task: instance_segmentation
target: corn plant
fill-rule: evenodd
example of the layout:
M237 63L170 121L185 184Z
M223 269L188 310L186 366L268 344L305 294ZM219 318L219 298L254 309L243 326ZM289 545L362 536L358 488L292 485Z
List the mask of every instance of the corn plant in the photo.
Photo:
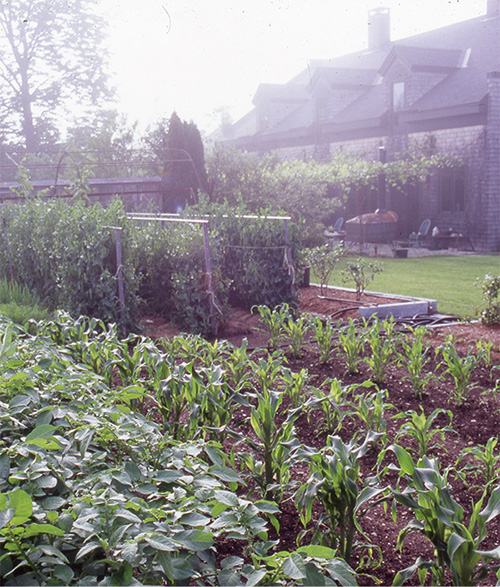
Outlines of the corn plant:
M364 330L359 331L353 319L349 318L347 326L340 328L338 332L338 342L340 350L345 356L347 364L347 369L349 373L353 374L358 372L358 366L362 359L362 353L364 352L366 337Z
M224 364L232 382L237 389L247 385L247 375L250 370L251 360L251 355L248 351L248 339L244 338L240 346L232 346L229 351L225 359Z
M414 392L417 397L421 398L429 381L433 378L433 372L424 370L430 359L429 355L430 347L424 343L426 332L425 327L420 326L412 330L413 337L411 339L407 338L402 338L400 342L403 352L398 352L400 364L405 366L408 371L408 378L410 381Z
M158 404L158 409L163 419L164 430L175 440L186 440L195 436L198 432L200 405L200 398L203 387L203 380L192 362L175 365L171 372L160 384L156 397ZM187 414L185 423L181 421L181 416L186 409Z
M340 320L335 326L329 316L323 319L318 316L310 319L310 328L313 334L313 338L318 345L320 353L320 362L324 364L328 362L331 353L335 346L335 336L341 324Z
M309 380L309 375L307 369L302 369L298 372L293 372L287 368L283 368L281 376L285 386L284 391L291 401L292 408L296 408L300 406L304 400L304 396Z
M342 421L352 413L346 407L348 404L347 400L351 387L342 385L341 381L337 379L327 379L321 387L313 389L314 396L319 400L319 407L324 415L322 426L328 434L333 434L339 432L342 426Z
M450 375L454 382L454 386L451 391L453 400L458 407L465 403L468 393L473 386L471 379L473 372L481 357L480 355L476 355L472 352L472 348L469 346L467 354L464 358L460 357L455 348L452 336L447 338L446 344L439 349L446 368L443 375Z
M306 459L309 463L311 474L308 480L296 492L296 503L303 525L306 526L311 522L313 505L318 501L323 505L325 512L319 515L314 531L313 541L336 549L339 556L349 563L356 546L355 542L356 532L368 541L362 530L360 520L369 507L375 503L374 498L384 499L385 490L375 480L362 477L360 473L360 460L367 452L372 444L378 440L379 434L369 432L361 445L352 440L346 445L339 436L329 436L326 446L320 450L304 446L298 447L295 457ZM368 547L377 550L372 544Z
M479 487L483 486L490 494L493 488L500 481L500 471L499 467L500 459L500 455L495 453L495 448L498 442L498 438L494 437L490 437L485 446L479 445L471 447L467 447L463 449L457 461L457 465L459 464L469 456L474 457L475 463L469 462L459 471L464 479L468 473L472 473L477 480L480 476L482 482ZM482 465L480 470L477 466L477 460Z
M373 381L378 384L382 384L385 378L387 368L396 352L397 342L394 332L394 319L386 320L382 322L376 319L372 324L367 333L366 339L369 350L369 354L364 360L371 372Z
M422 406L420 414L413 410L403 413L398 414L393 418L404 418L408 420L402 424L395 437L396 442L401 438L406 436L411 438L416 442L417 448L417 454L420 459L426 455L430 448L437 445L432 441L436 436L440 436L443 441L446 432L455 432L451 426L453 416L450 410L446 410L438 408L433 411L430 415L426 417ZM441 414L449 417L449 424L438 428L433 427L434 422Z
M492 365L492 354L493 344L492 340L478 339L480 340L476 340L476 354L480 356L483 363L486 368L490 368Z
M257 311L260 317L260 322L265 328L269 335L268 344L269 349L273 352L277 350L284 334L285 325L290 318L292 312L289 305L285 303L283 303L272 309L267 306L261 305L253 306L251 309L252 312Z
M251 408L250 422L252 429L256 436L256 440L248 436L244 437L239 436L255 453L244 455L244 463L253 478L261 488L265 499L279 499L290 477L289 451L295 437L294 424L302 412L303 406L289 411L285 421L280 422L278 418L278 411L283 399L283 394L277 391L269 391L264 394L259 392L256 396L256 405Z
M365 427L367 431L371 431L381 433L381 438L385 437L385 433L387 426L387 422L385 416L386 411L394 407L393 405L387 402L388 398L388 390L379 390L372 393L358 395L356 400L350 402L351 416L358 418ZM367 382L357 387L371 387L371 382Z
M290 341L290 345L289 347L294 357L299 357L301 354L305 338L309 328L309 321L306 316L300 316L295 318L290 315L284 324L284 332L288 337Z
M247 405L248 403L246 399L234 391L225 380L225 372L219 365L210 369L206 368L201 370L200 374L203 378L203 382L200 386L200 390L198 400L200 408L199 419L199 428L201 432L206 428L208 431L208 436L216 439L222 442L225 436L225 430L227 425L231 419L234 410L237 405Z
M261 358L257 361L252 361L250 364L251 370L255 379L258 383L263 394L267 394L274 385L281 372L283 363L286 361L285 357L277 353L273 353L265 358Z
M477 502L472 501L472 511L468 524L464 519L464 511L461 505L452 497L447 479L447 473L441 473L438 462L434 459L424 457L415 464L407 451L398 445L394 445L390 448L396 455L400 469L400 475L404 478L406 487L403 491L393 489L394 503L398 502L412 511L414 518L400 533L398 539L398 550L402 547L407 536L412 532L419 532L433 544L435 556L434 560L426 561L420 558L411 566L397 573L392 585L401 585L407 581L417 572L422 585L430 569L433 584L446 585L445 569L451 572L453 586L475 585L484 580L491 570L498 570L500 566L499 562L489 565L490 561L500 561L500 548L487 551L480 550L481 543L488 537L487 524L500 514L500 487L496 488L489 497L486 488ZM397 521L396 508L393 506L393 517Z

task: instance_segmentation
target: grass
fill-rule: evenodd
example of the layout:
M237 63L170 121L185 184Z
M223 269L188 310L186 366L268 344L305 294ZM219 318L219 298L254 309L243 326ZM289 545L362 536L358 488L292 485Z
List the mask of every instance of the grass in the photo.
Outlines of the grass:
M390 258L374 259L383 263L384 271L376 276L372 283L368 286L368 290L434 299L438 301L438 311L464 317L473 317L477 309L483 306L481 288L473 284L477 278L482 279L486 273L490 272L497 275L500 273L500 259L499 255L483 256L438 256L403 259ZM352 283L344 284L340 271L345 268L347 260L355 260L355 256L350 256L341 260L336 267L329 284L338 286L353 287Z

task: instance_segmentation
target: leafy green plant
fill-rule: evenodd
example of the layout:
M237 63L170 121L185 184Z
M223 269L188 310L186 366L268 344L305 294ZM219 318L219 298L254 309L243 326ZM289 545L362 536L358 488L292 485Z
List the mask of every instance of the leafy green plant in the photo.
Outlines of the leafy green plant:
M401 337L400 342L402 348L402 352L398 352L398 356L400 360L400 364L405 366L408 372L408 377L412 385L413 390L416 396L421 398L429 381L432 379L433 375L432 371L426 371L425 368L428 365L430 358L429 354L430 350L430 346L425 344L426 329L422 326L418 326L417 328L413 329L411 338L405 337Z
M281 372L283 364L287 359L278 353L274 353L264 358L259 358L258 361L252 361L250 364L251 370L255 379L259 385L263 395L267 395L273 387Z
M432 447L437 446L433 443L433 439L438 435L443 441L447 432L455 432L451 425L453 415L450 410L436 409L427 417L425 414L422 406L420 414L413 410L404 413L400 413L393 417L397 419L402 418L408 419L400 427L395 437L396 442L402 437L410 437L417 443L417 454L419 458L424 457ZM441 415L448 416L449 424L437 428L433 427L434 421Z
M498 438L494 437L490 437L485 446L479 445L464 448L461 452L457 461L457 466L469 456L473 457L475 462L469 462L459 471L465 479L468 473L472 473L477 480L481 478L481 485L490 494L500 478L500 472L499 467L500 459L500 455L495 453L495 448L498 442ZM477 460L482 465L480 470L477 466Z
M269 335L268 346L271 351L276 351L281 341L285 331L285 326L290 318L291 312L290 306L284 302L273 309L262 305L252 307L251 311L257 311L260 317L260 321L265 328L266 328Z
M256 454L244 454L244 462L254 479L262 490L265 499L279 499L290 478L290 464L289 459L290 445L295 438L294 429L294 424L304 409L304 405L289 411L286 419L282 422L278 419L279 409L283 399L283 393L275 391L256 394L256 405L251 407L250 424L258 440L254 440L249 436L242 439ZM258 461L255 455L261 458Z
M472 374L480 359L480 355L475 355L472 351L470 345L466 356L462 358L457 352L453 342L453 337L450 335L447 339L445 345L439 348L445 368L443 375L450 375L454 383L454 386L451 391L452 398L456 405L460 406L465 403L469 391L473 386L471 380Z
M401 585L407 581L418 571L421 583L425 580L426 573L431 570L433 584L446 585L445 569L451 572L453 585L475 585L482 581L492 569L498 570L500 564L496 563L490 568L487 562L500 559L499 548L483 552L479 547L488 535L487 524L500 514L500 488L496 488L488 499L486 488L478 500L472 502L472 511L468 524L464 521L464 509L451 495L446 473L441 474L437 460L424 457L415 464L406 450L396 444L391 447L396 455L400 469L400 474L405 480L406 487L403 491L393 490L394 500L413 511L414 519L399 533L397 548L401 548L410 532L419 532L431 542L435 550L435 558L431 561L426 561L420 558L411 566L397 573L393 585ZM392 511L396 519L396 509Z
M282 379L285 386L284 388L284 392L290 399L292 408L296 408L300 406L304 400L305 391L309 382L309 375L307 369L302 368L299 372L294 372L287 368L282 369Z
M298 357L301 355L305 337L309 328L309 319L305 316L302 315L295 318L291 316L284 322L284 334L288 336L290 341L290 349L294 357Z
M366 331L360 331L352 318L349 318L347 326L340 328L338 332L338 342L340 350L345 355L347 363L347 368L348 372L353 374L358 372L358 366L362 359L362 354L365 348L366 336Z
M379 437L377 433L369 432L361 445L352 440L346 445L339 436L329 436L326 446L320 450L301 446L296 453L297 458L307 458L311 471L311 476L299 489L296 494L296 504L305 527L312 520L312 509L315 502L319 500L326 512L321 514L316 522L313 539L317 542L336 549L339 556L349 563L356 545L355 537L357 531L366 541L360 522L362 516L369 504L373 505L375 498L383 498L385 490L376 483L375 479L364 479L360 473L360 460ZM365 547L376 550L374 546L368 543Z
M311 318L309 323L314 339L318 345L320 353L320 362L324 364L328 362L330 356L332 351L335 347L335 336L341 325L341 320L335 325L330 317L322 318L317 316Z
M487 273L482 280L476 280L475 285L481 286L482 292L482 297L487 306L480 311L480 316L481 320L484 324L491 325L500 323L500 306L498 302L498 298L500 291L500 275L494 275L490 273Z
M325 287L329 282L331 276L339 260L345 253L344 247L340 244L333 246L329 243L324 244L324 245L309 249L305 253L305 260L312 268L320 283L320 292L323 296L325 292Z
M383 271L383 264L380 262L368 262L360 257L353 261L347 261L347 269L341 272L345 283L349 283L354 282L355 286L357 300L360 300L367 287L373 280L376 274Z
M327 379L320 388L313 388L314 395L319 401L319 407L324 415L322 426L328 434L334 434L340 431L344 419L352 414L348 407L348 396L352 388L349 386L343 386L341 381L337 379Z
M290 585L291 580L296 585L315 585L319 586L330 585L357 586L355 571L342 559L338 557L335 550L324 546L314 545L301 546L295 552L281 551L269 554L269 548L263 553L257 551L252 554L252 565L242 565L241 571L235 575L233 570L233 581L226 580L226 584L243 584L242 577L246 578L247 584L256 584L257 580L261 585ZM224 579L228 575L224 574Z
M385 414L386 410L395 407L387 402L388 398L388 394L387 390L379 390L375 392L364 394L359 394L355 400L350 403L352 416L358 418L365 427L367 431L371 431L381 433L381 439L384 438L387 425ZM363 386L369 387L373 384L366 382L356 389Z
M387 368L396 353L397 341L394 331L394 320L385 320L382 322L376 319L372 323L366 335L366 341L369 348L368 356L364 360L371 372L373 381L378 384L382 384L385 378Z
M251 358L251 353L248 352L248 339L244 338L240 346L232 346L225 360L224 364L227 369L233 383L238 388L245 386L248 380L248 374L250 370Z

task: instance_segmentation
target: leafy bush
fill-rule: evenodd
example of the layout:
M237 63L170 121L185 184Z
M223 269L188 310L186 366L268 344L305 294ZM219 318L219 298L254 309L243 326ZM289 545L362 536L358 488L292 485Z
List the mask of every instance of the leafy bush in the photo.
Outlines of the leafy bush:
M120 201L115 201L106 210L99 205L88 206L81 198L70 205L56 200L44 201L39 198L27 199L22 206L7 206L4 210L15 278L37 296L50 309L63 308L75 317L81 315L93 316L108 323L118 323L123 328L132 329L138 326L139 299L143 300L151 310L177 322L183 329L203 334L212 333L218 324L226 318L228 299L248 307L255 303L263 303L272 307L282 302L296 303L293 268L289 258L290 249L286 244L282 221L238 218L225 207L215 207L216 216L212 218L210 243L212 262L212 275L207 274L203 235L199 225L186 223L162 226L159 222L136 224L127 217ZM114 227L121 227L122 262L125 296L124 313L117 295L118 273ZM290 226L291 253L296 259L299 242L299 228ZM0 251L0 274L8 275L10 267L5 246ZM185 212L191 216L212 211L207 205Z
M48 202L36 198L27 201L21 206L11 205L3 209L12 256L14 274L17 281L39 297L42 303L51 309L64 308L74 316L83 315L95 316L109 322L121 322L120 309L117 298L117 272L114 233L109 226L119 226L123 227L125 299L126 316L124 326L130 327L136 323L137 298L135 294L136 280L133 268L128 262L128 253L126 245L128 233L128 223L121 202L116 201L106 210L99 205L89 206L77 201L70 206L63 202L52 200ZM6 252L3 246L0 252L0 273L8 275L8 261Z
M356 296L357 300L360 300L369 283L374 279L375 275L383 270L383 265L379 262L368 262L360 257L353 261L349 261L347 264L347 269L341 272L345 283L354 282L356 291Z
M498 299L500 291L500 275L496 276L489 273L485 275L482 281L477 280L475 285L479 285L482 289L482 297L487 306L480 311L480 316L481 320L484 324L491 325L500 323L500 305Z
M345 253L344 247L340 244L333 246L329 243L324 244L324 245L307 250L305 254L306 261L312 268L315 274L318 278L320 282L320 292L323 296L325 286L327 285L338 261Z

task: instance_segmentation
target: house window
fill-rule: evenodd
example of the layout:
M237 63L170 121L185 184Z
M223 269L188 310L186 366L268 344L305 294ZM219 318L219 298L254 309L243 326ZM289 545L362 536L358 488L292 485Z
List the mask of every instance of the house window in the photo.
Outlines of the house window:
M459 167L441 169L440 175L439 188L440 207L442 212L463 212L465 209L465 168L462 166Z
M394 82L392 88L393 92L392 93L392 102L394 110L398 110L404 108L405 104L405 82Z

